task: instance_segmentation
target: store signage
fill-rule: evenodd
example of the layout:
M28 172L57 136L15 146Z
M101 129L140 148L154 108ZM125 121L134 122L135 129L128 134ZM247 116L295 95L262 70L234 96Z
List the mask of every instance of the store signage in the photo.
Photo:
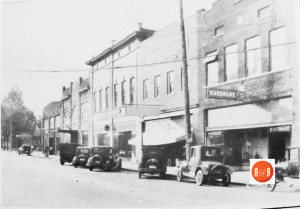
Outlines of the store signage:
M270 133L275 132L290 132L291 130L291 126L278 126L274 127L270 127L269 130Z
M239 99L239 95L241 92L234 90L219 89L215 88L209 88L211 89L207 89L207 98L222 99L234 100L238 100Z

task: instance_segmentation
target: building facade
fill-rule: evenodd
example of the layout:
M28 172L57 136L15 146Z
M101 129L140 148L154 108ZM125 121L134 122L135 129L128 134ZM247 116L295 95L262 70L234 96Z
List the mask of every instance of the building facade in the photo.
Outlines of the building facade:
M92 145L89 142L89 122L90 114L89 105L90 91L89 82L88 78L84 79L80 77L78 81L75 82L71 82L69 88L63 87L62 92L61 108L60 111L62 116L61 119L61 126L58 132L62 133L62 143L77 143L85 146Z
M295 136L299 129L298 122L298 108L297 81L295 77L299 68L296 63L296 50L295 23L293 5L279 0L269 0L265 1L255 0L219 0L213 4L212 9L206 12L198 12L198 19L199 87L199 102L200 106L199 117L203 126L201 134L206 144L219 145L224 148L225 163L248 169L250 158L274 158L276 162L287 157L285 152L287 147L299 146L299 136ZM298 153L291 153L297 159Z
M60 126L60 101L50 102L44 109L43 112L42 127L43 125L42 132L42 149L45 150L49 150L49 154L56 154L57 152L57 145L61 142L62 136L58 131L58 129Z

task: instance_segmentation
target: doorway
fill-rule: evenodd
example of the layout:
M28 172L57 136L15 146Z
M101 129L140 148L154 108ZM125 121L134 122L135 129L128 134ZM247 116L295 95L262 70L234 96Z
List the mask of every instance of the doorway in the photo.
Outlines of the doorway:
M275 159L275 163L276 163L280 160L284 160L285 156L286 144L287 139L290 137L290 134L288 133L274 132L276 133L270 133L269 136L269 159Z

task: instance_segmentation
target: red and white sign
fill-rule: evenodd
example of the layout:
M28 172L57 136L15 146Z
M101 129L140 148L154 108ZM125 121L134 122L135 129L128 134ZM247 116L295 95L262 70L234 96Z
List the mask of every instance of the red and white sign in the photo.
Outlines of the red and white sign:
M250 184L275 184L275 159L250 159Z

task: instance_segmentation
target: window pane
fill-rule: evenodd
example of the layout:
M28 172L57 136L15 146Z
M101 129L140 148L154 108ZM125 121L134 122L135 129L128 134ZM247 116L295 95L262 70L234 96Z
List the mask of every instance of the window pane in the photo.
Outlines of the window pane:
M261 60L260 37L258 36L247 40L246 43L246 48L247 66L247 70L248 76L251 75L253 75L261 73Z
M109 87L106 87L105 92L105 105L106 103L105 108L108 109L109 107Z
M121 104L124 105L126 104L126 81L122 81L121 86Z
M174 92L175 83L174 80L174 73L175 72L171 71L167 73L167 93L170 94Z
M208 64L207 65L207 76L208 76L207 81L208 83L206 84L210 85L217 84L218 82L218 62L213 62Z
M102 88L99 92L99 110L102 111L103 109L103 95L102 91L103 93Z
M148 80L149 79L143 81L143 98L144 100L148 99L148 90L149 92L148 85Z
M154 79L154 96L156 97L160 96L161 84L161 77L159 76L155 76Z
M272 71L276 71L288 68L289 67L288 62L288 53L289 45L285 45L287 42L287 37L286 28L284 27L277 29L270 32L270 36L271 54L271 69Z
M226 71L227 80L237 79L238 77L238 57L237 48L237 44L236 44L229 46L225 48L225 59L226 67L225 65Z
M114 84L114 107L117 107L118 105L118 84Z
M135 104L135 78L131 78L130 81L130 104Z

